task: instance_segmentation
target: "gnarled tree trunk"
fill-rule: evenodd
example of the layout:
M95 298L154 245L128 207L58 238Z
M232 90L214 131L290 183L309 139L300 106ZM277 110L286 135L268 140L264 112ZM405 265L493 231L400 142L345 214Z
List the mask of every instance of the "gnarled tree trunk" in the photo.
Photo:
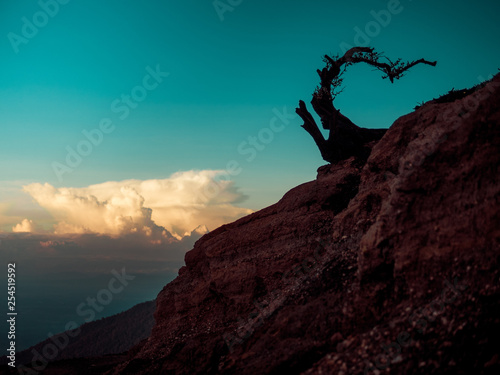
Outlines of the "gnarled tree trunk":
M367 160L373 146L385 133L386 129L370 129L357 126L332 105L336 94L331 90L340 86L343 81L340 77L347 67L355 63L364 62L384 72L383 78L389 78L391 82L402 77L407 70L420 63L436 66L436 62L430 62L423 59L411 62L404 63L399 59L394 62L374 52L373 48L365 47L354 47L345 53L342 57L332 58L326 54L324 58L326 65L322 70L317 70L321 81L320 85L314 93L311 103L314 110L320 118L323 128L329 130L329 137L325 139L314 118L308 110L305 103L301 100L296 112L304 122L302 126L312 137L317 145L324 160L331 163L346 159L352 156ZM382 58L386 59L388 63L380 62Z

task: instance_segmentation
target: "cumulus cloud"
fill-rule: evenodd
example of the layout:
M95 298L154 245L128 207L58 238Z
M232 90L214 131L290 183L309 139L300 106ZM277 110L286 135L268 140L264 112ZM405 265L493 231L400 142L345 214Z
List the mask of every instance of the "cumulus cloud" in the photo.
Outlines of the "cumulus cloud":
M233 204L243 201L244 196L236 189L233 182L223 179L223 171L195 171L179 172L166 179L112 181L81 188L56 188L49 184L36 183L24 186L24 191L30 194L38 204L47 210L57 222L55 229L57 234L72 233L96 233L117 236L129 233L141 233L157 241L163 237L168 237L170 232L178 239L189 234L200 225L206 225L210 230L252 212L248 209L237 207Z
M16 233L20 233L25 232L30 233L34 231L34 227L33 222L32 220L24 219L23 219L21 223L19 223L12 228L12 231Z

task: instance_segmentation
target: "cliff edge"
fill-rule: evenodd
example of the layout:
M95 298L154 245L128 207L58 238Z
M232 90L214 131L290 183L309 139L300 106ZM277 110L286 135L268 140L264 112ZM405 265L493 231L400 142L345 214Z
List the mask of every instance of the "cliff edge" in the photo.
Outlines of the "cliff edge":
M185 257L186 265L158 295L153 332L149 339L132 350L127 361L114 369L115 374L436 374L499 374L500 320L499 269L500 251L500 95L498 74L488 83L464 98L446 103L431 101L397 120L374 147L367 163L352 159L319 168L316 180L293 188L276 204L218 229L202 237Z

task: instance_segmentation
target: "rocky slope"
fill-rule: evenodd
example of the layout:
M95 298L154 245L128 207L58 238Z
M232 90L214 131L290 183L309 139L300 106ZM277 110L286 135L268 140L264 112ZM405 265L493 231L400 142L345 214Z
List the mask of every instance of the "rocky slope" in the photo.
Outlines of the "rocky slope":
M319 168L317 179L292 189L278 203L203 236L186 256L186 263L175 280L167 285L157 297L156 322L150 338L133 348L126 358L118 356L51 364L43 374L83 373L108 374L500 374L500 300L499 285L500 237L500 89L500 75L479 90L464 92L465 97L454 101L438 100L424 104L416 111L398 119L374 147L367 163L352 159Z
M500 237L500 89L500 77L496 76L491 82L464 98L451 103L428 102L416 111L398 119L376 145L365 164L353 159L319 168L317 180L295 187L276 204L205 235L186 256L186 266L181 269L177 278L163 289L157 298L156 321L151 337L129 353L129 360L113 369L114 374L394 374L499 374L500 320L499 283Z

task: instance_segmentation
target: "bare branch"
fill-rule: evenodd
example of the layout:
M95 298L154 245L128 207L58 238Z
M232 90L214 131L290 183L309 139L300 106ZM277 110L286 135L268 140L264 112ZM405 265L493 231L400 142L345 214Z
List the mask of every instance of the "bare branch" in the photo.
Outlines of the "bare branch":
M340 63L340 65L345 64L351 60L354 55L354 54L367 53L373 53L374 49L370 47L354 47L345 52L344 56L339 59L338 58L338 63Z
M398 79L402 77L407 70L420 63L430 65L435 67L437 63L436 61L432 62L422 59L410 62L402 63L399 58L395 63L388 59L389 63L382 63L370 56L356 56L351 58L350 62L354 63L358 63L362 62L370 65L375 67L385 73L387 75L382 78L389 78L391 82L394 82L394 79Z
M369 47L353 47L344 53L343 57L325 55L323 59L326 65L323 69L316 70L320 78L320 86L314 91L311 103L314 110L318 115L324 128L330 131L329 137L325 140L314 119L308 111L304 102L300 101L296 112L304 121L303 128L312 136L325 160L329 162L333 162L345 159L351 156L355 156L362 159L367 158L373 144L383 136L385 129L369 129L358 127L336 109L333 102L337 95L342 92L341 87L343 83L342 75L348 66L358 63L365 63L384 73L383 78L389 78L391 82L402 77L406 72L417 64L436 65L436 63L422 59L406 62L399 59L393 61Z
M326 141L323 135L317 126L316 122L311 114L307 109L306 105L304 101L300 100L299 103L299 108L296 108L296 113L301 117L304 122L302 126L312 137L319 149L321 154L324 159L329 158L328 153L328 146Z

